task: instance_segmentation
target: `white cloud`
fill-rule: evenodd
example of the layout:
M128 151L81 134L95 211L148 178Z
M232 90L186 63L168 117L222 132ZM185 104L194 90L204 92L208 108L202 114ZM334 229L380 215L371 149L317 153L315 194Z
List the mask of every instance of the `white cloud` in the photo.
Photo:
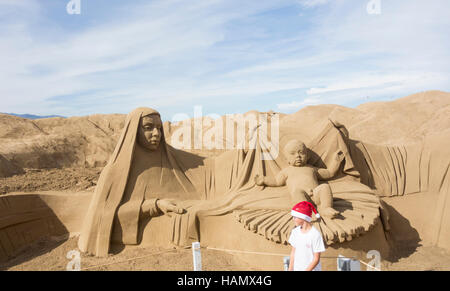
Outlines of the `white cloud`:
M64 34L55 36L55 41L46 41L33 34L32 27L41 20L10 17L7 22L10 26L4 41L0 46L0 77L5 85L0 87L0 96L3 96L2 111L30 111L43 113L49 110L48 99L60 96L80 95L84 92L99 90L110 96L121 94L126 90L132 104L145 97L167 104L183 98L175 95L187 96L190 98L201 97L207 94L218 95L217 88L235 93L237 91L223 82L212 82L193 89L193 85L198 82L192 74L206 74L210 64L201 62L209 55L204 53L218 43L223 42L226 31L225 24L236 19L243 19L247 16L282 5L284 1L275 4L271 1L260 1L256 4L219 1L210 2L198 1L183 2L177 1L157 1L137 7L132 7L119 19L106 19L103 23L82 30L68 31ZM35 12L41 8L36 5L29 5L30 13L43 17ZM177 70L166 77L157 70ZM79 108L67 108L69 114L76 114ZM92 99L92 94L85 94L83 98L88 103L88 99ZM10 6L16 2L0 2L0 5ZM136 67L141 73L126 73ZM274 89L286 87L282 85L275 85ZM258 93L262 91L253 86ZM123 108L116 105L117 110Z
M285 103L277 104L277 108L280 110L292 111L297 110L305 106L311 105L315 105L322 104L321 100L320 99L316 97L317 98L305 98L304 100L298 101L293 101L289 103Z
M316 88L314 87L307 90L306 93L309 95L321 94L333 92L346 90L367 88L374 87L383 86L383 85L387 86L391 84L402 84L409 80L413 82L418 81L425 75L419 74L414 76L410 75L397 75L393 74L389 75L369 75L364 76L354 76L348 77L344 79L342 78L336 83L334 83L322 88Z
M319 6L322 5L327 4L331 1L329 0L299 0L299 3L303 6L308 8L313 7Z
M45 13L44 2L0 0L0 38L0 81L1 111L24 113L76 115L98 112L126 112L137 106L159 107L168 110L175 106L187 106L191 110L192 104L202 102L204 109L219 102L232 109L243 112L263 106L289 110L319 102L311 97L298 102L298 97L292 97L292 102L285 96L319 96L322 103L351 104L364 97L383 98L388 94L400 97L413 92L432 89L450 90L450 41L447 36L450 19L446 16L450 3L446 0L424 1L412 0L407 3L399 1L383 1L382 14L374 16L366 13L366 1L352 1L296 0L243 2L227 0L203 1L155 1L137 6L127 5L127 12L113 17L98 19L87 27L69 30ZM279 8L298 7L299 2L304 8L322 5L321 9L303 9L301 17L284 22ZM268 94L274 97L256 103L257 98ZM5 13L11 9L19 11L19 15Z

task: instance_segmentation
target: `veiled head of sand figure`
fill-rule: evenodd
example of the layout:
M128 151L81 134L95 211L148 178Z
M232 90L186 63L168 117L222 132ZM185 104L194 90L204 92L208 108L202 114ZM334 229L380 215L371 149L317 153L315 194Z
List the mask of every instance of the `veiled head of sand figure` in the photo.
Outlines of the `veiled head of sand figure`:
M141 117L138 132L138 143L143 147L150 150L156 150L160 143L162 135L162 122L158 114L152 114Z

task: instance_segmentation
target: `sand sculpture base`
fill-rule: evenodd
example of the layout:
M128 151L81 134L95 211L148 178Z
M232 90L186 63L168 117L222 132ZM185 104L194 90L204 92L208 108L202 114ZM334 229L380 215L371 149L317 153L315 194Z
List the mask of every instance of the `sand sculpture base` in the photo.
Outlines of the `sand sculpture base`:
M436 246L448 249L450 244L449 220L448 216L443 218L440 227L436 227L435 217L438 209L442 207L438 199L440 193L421 192L401 197L387 197L382 199L387 204L390 217L390 227L391 225L390 237L396 245L401 245L406 242L420 244L426 246Z
M67 238L71 235L76 235L80 230L83 218L92 196L92 192L72 193L50 192L42 192L30 194L20 193L0 196L0 262L6 261L14 256L31 244L44 239L54 239L58 240Z
M45 192L47 193L23 194L9 194L0 197L0 261L6 261L11 258L32 243L45 238L69 237L69 235L76 235L80 230L85 213L93 192L69 193ZM273 242L256 233L248 231L236 218L236 212L220 216L212 216L200 219L200 239L202 247L208 247L238 251L267 253L271 255L235 253L243 262L268 270L283 270L283 255L288 255L291 248L287 245ZM357 258L364 261L369 261L366 255L369 250L378 250L383 258L388 258L390 254L390 247L386 237L380 220L378 219L371 231L349 242L339 243L328 246L326 251L323 255L322 265L325 270L336 270L336 256L341 255ZM140 239L140 246L174 247L169 244L172 233L170 216L160 216L145 220L141 225L143 229ZM112 239L116 253L125 247L115 242L114 233Z

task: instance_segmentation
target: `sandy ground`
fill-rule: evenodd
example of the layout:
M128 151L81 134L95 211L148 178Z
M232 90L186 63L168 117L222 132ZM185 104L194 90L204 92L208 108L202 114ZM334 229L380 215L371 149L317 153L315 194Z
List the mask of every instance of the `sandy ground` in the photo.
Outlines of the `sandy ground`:
M60 169L25 169L26 173L22 175L16 175L6 178L0 178L0 194L3 194L11 192L22 192L45 191L49 191L53 190L58 191L80 191L95 187L102 168L64 168Z
M116 271L120 270L129 271L193 271L192 249L182 249L144 248L138 247L128 247L105 258L97 258L81 254L81 270L92 271ZM71 260L66 255L72 250L77 250L77 236L64 241L41 241L26 249L8 262L0 265L0 270L23 271L64 271ZM419 246L413 254L394 263L388 263L383 271L437 271L450 270L450 252L440 248ZM238 254L232 254L220 251L205 249L201 249L202 265L204 271L265 271L257 266L253 266L240 260ZM361 270L365 270L364 265Z
M135 247L128 247L113 255L103 258L98 258L81 254L81 270L107 270L140 271L144 270L153 271L188 271L193 270L192 257L192 249L184 249L142 248L137 246ZM29 270L44 271L42 270L62 271L66 270L68 262L72 261L65 256L72 250L77 250L77 237L73 237L63 242L51 241L41 241L30 247L25 250L6 264L0 264L0 270L10 270L14 271ZM237 256L230 254L213 250L202 249L201 253L202 257L202 268L206 271L242 271L247 270L252 271L261 270L256 266L251 266L239 260Z
M388 270L393 271L446 271L450 270L450 252L444 249L436 247L424 246L419 246L413 254L408 257L400 259L398 262L390 264L388 267Z

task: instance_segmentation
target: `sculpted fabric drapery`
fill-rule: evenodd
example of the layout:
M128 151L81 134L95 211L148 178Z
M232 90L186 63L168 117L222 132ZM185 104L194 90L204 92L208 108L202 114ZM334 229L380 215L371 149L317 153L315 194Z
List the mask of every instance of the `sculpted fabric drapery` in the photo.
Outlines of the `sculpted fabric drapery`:
M274 176L287 165L282 154L272 160L262 159L261 155L265 148L270 148L265 139L258 139L254 148L230 150L216 157L206 159L171 147L165 141L163 130L159 149L151 152L140 147L137 141L138 129L141 117L159 113L149 108L139 108L128 115L122 134L110 161L103 171L86 216L79 241L80 250L100 256L108 254L112 233L119 231L121 241L126 244L136 244L139 230L140 208L143 201L159 198L177 198L183 201L178 206L188 209L186 213L172 216L172 225L166 226L173 230L172 241L177 244L185 244L189 241L198 239L198 218L202 216L221 215L234 212L237 220L250 230L258 233L275 242L284 242L292 226L288 212L292 205L286 187L266 187L256 186L253 179L255 175ZM446 205L448 193L448 156L436 154L427 155L428 151L415 148L411 146L397 147L373 146L349 140L343 127L327 122L311 140L304 140L310 150L309 164L319 167L327 167L338 150L345 156L338 175L329 183L333 193L335 208L341 212L340 218L332 220L325 218L315 222L328 244L348 240L370 230L380 218L385 228L389 228L387 212L383 211L383 204L376 194L400 195L418 191L428 185L438 185L442 205ZM293 127L287 133L288 138L302 131ZM420 165L420 179L415 179L415 164ZM444 231L435 236L442 239ZM445 174L429 173L437 170ZM442 214L435 220L443 221ZM430 182L431 178L440 180Z
M122 241L127 244L136 244L141 204L145 199L160 198L158 194L176 197L181 195L186 199L200 199L202 195L198 193L193 183L196 179L192 177L188 177L189 171L181 166L182 158L178 159L173 157L175 150L165 142L163 128L161 141L158 150L151 152L140 147L137 141L138 129L141 117L154 114L159 116L158 112L149 108L138 108L128 115L120 138L111 159L101 174L95 192L84 221L78 244L81 251L90 253L100 257L108 254L113 226L120 228L122 235ZM172 191L173 195L167 194Z
M256 174L270 176L275 176L286 164L284 157L280 155L272 160L264 160L261 156L264 150L273 146L265 139L253 139L254 148L231 150L217 157L204 160L194 155L174 149L165 142L163 130L159 150L149 151L139 146L137 138L141 117L152 114L160 115L156 111L148 108L138 108L128 115L122 134L110 161L101 174L95 193L88 210L79 240L79 250L103 257L108 254L112 233L118 232L121 242L127 244L136 244L139 230L140 209L143 201L159 198L177 198L184 201L179 205L187 210L186 214L172 216L172 241L176 244L184 244L193 239L198 239L198 215L219 215L241 210L249 210L266 211L262 213L252 213L252 217L266 218L272 223L264 223L264 219L255 220L249 227L251 220L246 213L240 213L237 218L248 227L257 229L269 239L280 242L290 229L289 221L286 212L292 205L285 187L275 188L263 188L255 185L253 179ZM333 221L322 220L319 228L328 243L350 239L352 235L361 232L361 228L368 230L379 216L379 202L370 189L359 183L359 172L355 169L343 134L330 121L315 138L307 142L311 150L310 164L321 167L326 167L334 153L341 150L345 157L338 179L348 181L337 187L332 186L336 193L345 192L350 202L353 196L359 202L353 202L353 206L363 203L369 213L365 219L358 218L357 209L348 215L356 216L341 225ZM341 211L348 209L342 198ZM267 226L272 230L269 234L266 230ZM267 210L275 210L271 215ZM352 197L347 195L353 191Z
M390 146L374 145L362 142L356 142L352 148L352 155L363 162L358 163L362 166L361 179L363 183L375 189L377 195L390 197L395 196L405 196L417 193L430 193L430 199L436 200L435 206L429 210L430 216L428 220L430 224L428 235L432 244L447 248L450 244L450 220L449 216L450 202L450 149L449 145L450 135L431 136L422 142L405 145Z
M280 243L286 243L290 232L294 226L290 213L292 202L286 187L268 187L256 186L253 178L256 174L275 177L279 171L287 165L282 154L271 160L262 160L262 152L270 147L264 139L258 139L253 149L246 150L240 149L227 152L213 159L210 169L211 173L213 189L209 195L215 199L193 205L189 202L183 206L189 211L183 215L173 215L173 243L182 245L192 241L198 240L198 218L203 217L221 215L234 212L237 220L251 231L256 232L268 239ZM309 164L323 168L330 164L335 153L341 151L345 157L338 175L329 183L333 193L335 208L341 212L339 219L323 218L312 223L321 231L327 245L351 239L371 229L377 222L383 207L380 200L370 188L360 182L360 174L354 164L348 148L346 136L332 122L328 122L315 138L306 142L310 150ZM385 227L389 228L387 214L383 210L382 217Z

